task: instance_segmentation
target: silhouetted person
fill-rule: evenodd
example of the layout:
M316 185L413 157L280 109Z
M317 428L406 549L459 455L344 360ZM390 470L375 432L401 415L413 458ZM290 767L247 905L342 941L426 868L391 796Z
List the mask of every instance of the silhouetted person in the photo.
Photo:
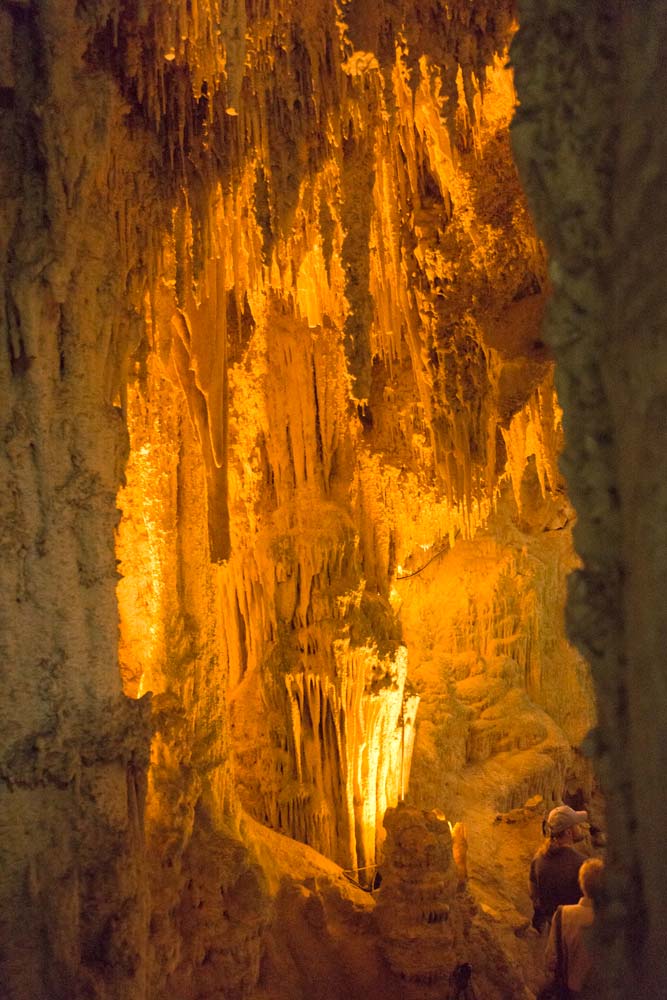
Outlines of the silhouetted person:
M450 977L450 987L453 1000L476 1000L476 994L471 981L472 973L472 966L468 963L463 963L456 967Z
M547 838L532 860L530 870L530 893L534 909L532 924L539 933L545 924L550 922L557 907L561 905L572 905L577 903L580 897L578 872L586 857L572 846L584 838L579 826L588 819L586 811L576 811L564 805L551 810L547 819Z
M604 864L599 858L585 860L579 871L579 885L583 895L576 905L566 905L561 908L560 919L560 940L562 976L573 1000L595 997L599 991L591 957L587 944L597 908L601 898L604 872ZM555 976L558 962L557 916L552 923L546 951L546 968L551 979Z

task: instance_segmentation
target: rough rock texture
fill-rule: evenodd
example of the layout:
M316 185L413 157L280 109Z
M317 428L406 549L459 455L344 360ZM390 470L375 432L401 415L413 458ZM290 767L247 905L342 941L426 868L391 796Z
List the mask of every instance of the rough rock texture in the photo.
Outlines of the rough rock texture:
M117 661L116 573L113 534L117 519L115 499L127 452L127 434L121 410L114 402L121 374L116 351L129 308L120 295L113 200L124 195L108 175L114 137L122 133L120 109L110 77L83 70L84 41L70 6L17 4L5 5L0 13L2 61L1 167L2 346L0 350L0 398L2 429L0 522L2 599L0 635L2 665L0 791L0 982L7 997L142 996L145 977L148 904L143 835L150 728L147 699L133 703L123 695Z
M243 836L250 844L263 869L271 902L271 924L265 936L259 979L249 996L254 1000L328 1000L349 997L365 997L369 1000L400 1000L402 993L401 981L392 975L381 949L381 941L374 916L374 896L361 889L332 862L307 847L247 818L242 824Z
M405 1000L442 996L448 989L451 978L457 966L464 963L465 916L463 907L457 898L458 874L454 864L451 833L444 814L429 813L401 804L397 808L388 810L385 819L387 838L376 917L383 938L384 948L393 971L403 979Z
M664 946L666 928L663 841L667 807L665 792L665 691L663 663L667 623L664 606L667 565L667 507L664 332L667 316L662 278L667 260L667 218L664 111L667 92L659 55L667 36L664 4L555 3L521 3L521 29L513 49L521 105L514 127L514 144L528 192L551 257L550 271L554 292L544 331L557 356L559 395L565 411L566 447L562 463L579 517L575 540L584 565L571 579L568 609L570 635L591 662L598 698L599 727L592 743L607 798L613 875L604 931L608 996L629 997L667 994Z
M550 356L538 334L547 288L545 257L529 219L508 146L515 91L505 61L515 12L505 0L423 4L252 0L245 2L15 2L0 11L1 243L2 605L0 979L10 1000L302 997L401 996L401 985L380 953L370 894L346 896L342 872L370 884L383 851L383 816L408 792L419 809L436 806L469 823L469 881L487 908L472 921L466 957L484 972L488 1000L526 989L536 976L528 945L515 936L528 922L523 869L539 817L528 809L520 836L495 820L540 793L543 809L570 790L591 799L595 783L573 750L594 720L588 673L561 630L565 574L572 568L571 513L556 464L563 437ZM374 950L366 969L359 939Z
M402 986L401 995L407 1000L455 1000L469 983L477 996L488 998L511 996L516 999L532 996L525 984L525 972L499 943L484 912L480 912L466 883L466 834L462 824L451 825L440 810L426 811L400 803L396 808L388 810L385 817L387 835L381 885L377 896L376 921L381 937L381 947Z

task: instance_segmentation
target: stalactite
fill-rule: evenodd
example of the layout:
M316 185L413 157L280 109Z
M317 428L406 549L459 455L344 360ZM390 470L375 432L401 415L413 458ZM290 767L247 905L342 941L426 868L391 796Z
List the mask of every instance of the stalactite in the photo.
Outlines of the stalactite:
M386 809L400 801L408 784L418 697L406 693L407 661L404 648L399 650L394 661L382 661L372 649L352 649L348 643L339 642L336 648L336 676L325 684L320 676L311 674L285 675L285 681L290 699L293 741L300 792L297 800L306 814L288 829L305 831L302 839L322 849L326 842L334 846L347 830L348 844L341 844L341 864L360 872L362 880L372 879L378 846L381 842L381 821ZM314 803L337 803L342 812L338 817L327 812L308 817ZM326 832L316 829L324 820Z

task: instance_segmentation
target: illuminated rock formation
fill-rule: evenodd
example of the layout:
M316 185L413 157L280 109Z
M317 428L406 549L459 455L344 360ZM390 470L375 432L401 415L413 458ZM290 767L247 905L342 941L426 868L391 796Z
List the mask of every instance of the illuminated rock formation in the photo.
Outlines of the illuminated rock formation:
M285 40L277 23L250 17L246 25L246 64L240 93L231 104L210 82L191 123L186 170L199 156L206 159L234 128L240 139L214 186L174 208L173 241L160 252L160 276L150 290L150 323L127 397L131 447L119 534L122 665L128 693L168 691L188 716L191 695L180 688L194 633L205 632L218 680L230 692L232 737L241 803L258 818L324 851L348 867L365 869L374 863L384 810L408 784L416 699L404 695L405 653L400 650L400 626L387 599L395 566L419 544L471 535L489 520L505 476L521 505L521 481L530 456L542 496L559 489L555 463L559 440L548 363L535 337L544 262L526 217L506 145L513 90L500 58L511 24L498 16L484 54L476 50L459 14L443 19L439 43L407 13L398 39L398 22L336 21L325 4L320 33L308 34L297 12ZM435 62L435 53L450 43L460 62ZM208 570L189 554L207 548L215 565ZM170 156L178 161L185 138L172 131ZM211 605L219 607L221 627L211 631ZM171 30L159 21L149 21L147 34ZM166 414L189 414L187 427ZM170 62L177 68L185 56L176 49ZM349 58L332 62L332 45ZM327 120L327 142L314 125ZM377 41L391 27L393 44ZM185 101L179 81L173 100Z
M467 890L464 864L465 832L459 823L452 829L441 810L424 811L402 804L386 813L387 840L376 913L383 948L392 969L401 982L404 1000L423 1000L464 995L468 983L478 996L488 997L505 996L520 998L529 996L518 966L510 960L484 924L475 918L476 906Z
M468 826L470 891L446 961L418 969L409 950L390 966L445 981L456 965L470 960L492 1000L530 986L515 959L529 960L522 866L541 817L525 801L596 792L590 768L573 750L596 720L587 667L563 637L565 575L578 566L570 541L574 519L557 466L564 437L550 354L538 332L548 289L545 256L528 215L508 146L515 96L506 52L516 25L511 0L379 3L273 0L107 0L102 4L15 1L0 11L0 110L2 114L2 425L3 735L0 753L4 865L0 977L12 999L197 997L292 1000L403 995L402 981L382 959L371 894L349 887L340 870L366 886L384 855L384 814L408 794L417 815L436 806ZM457 894L448 830L441 827L441 868ZM510 849L511 823L492 825L497 813L526 819ZM327 946L308 963L298 951L320 933ZM355 934L374 954L367 972Z
M465 964L465 926L463 905L457 898L458 875L453 861L451 834L444 814L427 813L401 805L386 814L385 823L388 834L377 908L377 918L391 967L405 982L405 1000L441 996L448 990L451 975L458 965Z

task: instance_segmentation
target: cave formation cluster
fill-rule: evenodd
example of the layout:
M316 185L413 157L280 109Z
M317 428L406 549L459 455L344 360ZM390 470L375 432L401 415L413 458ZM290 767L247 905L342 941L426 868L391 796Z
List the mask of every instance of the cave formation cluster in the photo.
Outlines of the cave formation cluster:
M213 998L248 1000L443 997L457 964L471 961L484 1000L533 996L537 953L525 934L530 913L523 870L535 846L543 810L569 793L600 809L590 764L578 749L596 718L590 669L564 636L566 575L578 566L571 537L575 519L558 466L564 433L551 354L540 333L545 303L556 280L531 221L511 153L509 128L516 102L508 53L518 15L512 0L363 3L359 0L102 0L10 0L0 11L2 348L2 664L0 976L10 1000ZM516 143L530 164L530 106L540 102L530 84ZM527 4L525 45L548 46L548 28Z

